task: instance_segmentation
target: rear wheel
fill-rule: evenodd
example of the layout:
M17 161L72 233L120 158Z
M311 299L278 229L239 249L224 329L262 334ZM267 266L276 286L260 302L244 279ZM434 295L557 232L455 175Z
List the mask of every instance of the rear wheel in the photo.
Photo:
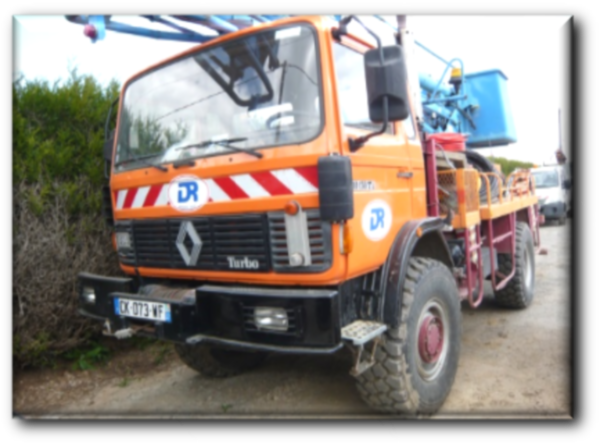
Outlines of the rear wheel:
M517 309L524 308L530 305L533 299L535 283L535 262L533 238L529 227L527 223L518 221L516 229L516 250L515 254L516 266L515 274L504 288L495 292L495 300L500 306ZM498 254L498 269L502 274L507 275L511 273L512 269L512 258L510 254Z
M257 367L266 359L267 354L263 352L229 350L203 344L187 345L189 344L175 344L175 349L181 360L189 367L205 376L220 378L233 376Z
M443 404L452 386L457 370L460 347L461 320L459 297L454 278L446 266L439 262L428 258L412 257L410 261L404 285L400 324L397 328L388 330L384 335L384 343L376 351L374 365L358 377L357 387L364 401L372 407L380 411L406 414L433 413Z

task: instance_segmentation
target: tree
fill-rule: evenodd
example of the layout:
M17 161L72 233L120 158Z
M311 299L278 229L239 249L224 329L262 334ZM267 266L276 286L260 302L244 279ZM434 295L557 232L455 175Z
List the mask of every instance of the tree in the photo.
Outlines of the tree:
M507 176L515 170L519 168L530 168L535 167L533 163L507 159L508 158L496 157L490 157L488 158L492 163L500 165L503 175Z

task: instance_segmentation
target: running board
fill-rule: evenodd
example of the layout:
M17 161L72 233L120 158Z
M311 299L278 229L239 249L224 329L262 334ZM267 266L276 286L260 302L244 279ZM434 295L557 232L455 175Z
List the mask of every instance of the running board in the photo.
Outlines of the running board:
M353 342L351 343L356 346L361 346L379 336L387 330L387 326L384 324L379 322L367 320L357 320L342 328L341 333L342 340Z
M353 353L355 361L354 365L350 371L350 374L356 377L372 367L375 363L375 353L381 339L381 335L387 330L387 326L383 323L367 320L357 320L342 328L342 339L353 344L350 348ZM371 341L373 342L370 352L365 351L365 344Z

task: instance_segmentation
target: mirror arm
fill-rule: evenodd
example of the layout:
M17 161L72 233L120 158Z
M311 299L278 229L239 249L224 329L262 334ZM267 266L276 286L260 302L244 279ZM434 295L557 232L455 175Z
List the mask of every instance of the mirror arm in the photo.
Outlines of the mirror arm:
M342 18L339 22L338 28L336 28L332 29L332 35L335 40L340 41L342 35L347 35L347 27L348 23L352 20L354 16L351 16L353 15Z
M370 138L383 134L387 130L388 122L388 98L386 95L383 102L384 118L382 127L379 131L368 134L355 139L349 137L350 152L355 152L365 144Z
M350 151L354 152L363 146L366 141L373 137L384 133L387 129L389 117L388 102L388 98L386 95L383 102L384 115L382 128L380 130L355 139L349 138ZM355 20L357 22L374 38L377 43L378 52L381 66L384 66L384 57L383 48L379 36L365 25L358 17L351 15L341 20L338 34L344 34L347 32L346 27L351 20ZM384 70L384 77L383 82L387 85L387 78ZM338 37L335 34L334 37Z

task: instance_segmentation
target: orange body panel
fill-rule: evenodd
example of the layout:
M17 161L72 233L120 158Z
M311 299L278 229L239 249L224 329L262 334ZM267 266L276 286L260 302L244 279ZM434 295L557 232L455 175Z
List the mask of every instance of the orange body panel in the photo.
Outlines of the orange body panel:
M168 183L178 175L192 174L202 179L299 167L316 166L319 157L332 153L347 155L351 160L354 181L373 181L375 189L354 192L354 218L347 222L353 242L352 251L346 255L340 253L340 225L334 224L332 228L332 267L323 273L264 273L232 271L226 272L139 268L138 272L143 276L216 281L308 286L321 285L334 285L377 268L383 264L396 235L406 220L426 217L425 175L421 147L418 141L408 139L401 123L393 124L395 135L386 134L372 138L358 152L350 153L348 137L367 133L362 131L342 127L332 49L331 24L321 17L289 18L276 22L277 26L288 23L309 22L316 28L321 56L321 74L325 124L320 135L308 143L257 150L263 154L262 160L245 153L228 153L218 156L196 159L196 166L173 169L170 165L167 173L151 167L124 172L112 172L110 185L115 209L115 191L124 189ZM291 196L273 196L222 202L209 202L195 212L182 214L168 205L114 211L115 220L237 214L283 210ZM377 241L370 240L363 229L362 218L366 207L375 200L381 200L388 204L392 214L391 227L385 237ZM226 35L213 40L201 47L212 46L274 25L268 24ZM292 197L305 209L319 208L318 193L308 193ZM351 39L352 48L367 45L358 39ZM122 270L128 274L135 274L135 268L121 265ZM170 59L164 63L193 52L196 48ZM158 67L163 63L149 68L140 74Z

